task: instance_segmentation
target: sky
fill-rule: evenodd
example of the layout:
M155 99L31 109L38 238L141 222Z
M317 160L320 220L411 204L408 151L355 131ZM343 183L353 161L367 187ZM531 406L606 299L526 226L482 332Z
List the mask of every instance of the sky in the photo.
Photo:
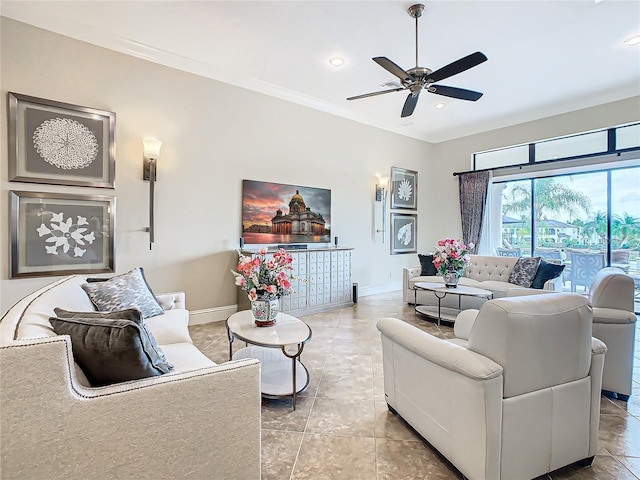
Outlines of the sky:
M587 220L594 217L595 213L599 211L606 214L607 208L607 172L595 172L590 173L560 176L554 177L557 182L565 185L570 189L582 192L590 199L591 207L589 214L583 211L577 211L572 214L566 211L553 214L553 219L568 223L578 219ZM640 219L640 167L612 170L612 214L617 215L627 214ZM517 218L518 215L509 214Z
M253 224L264 224L271 225L271 220L276 214L276 210L281 209L284 215L289 214L289 202L298 189L306 205L311 211L322 215L326 223L326 228L330 229L331 217L331 190L312 187L263 182L247 180L243 180L243 228L247 228Z
M620 215L625 213L640 219L640 167L612 170L612 213ZM591 215L598 211L607 212L607 204L606 171L585 174L557 177L557 180L573 189L581 191L591 199L592 209ZM568 216L559 220L565 221L570 220Z

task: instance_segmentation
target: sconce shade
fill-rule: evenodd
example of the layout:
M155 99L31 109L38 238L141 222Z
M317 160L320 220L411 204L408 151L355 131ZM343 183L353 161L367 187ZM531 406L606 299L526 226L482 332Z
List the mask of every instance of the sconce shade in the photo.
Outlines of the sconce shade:
M389 181L389 177L387 176L382 176L378 177L379 186L382 188L387 188Z
M156 139L150 138L146 138L143 140L144 150L144 155L146 158L153 159L157 160L159 158L161 146L162 146L162 141Z

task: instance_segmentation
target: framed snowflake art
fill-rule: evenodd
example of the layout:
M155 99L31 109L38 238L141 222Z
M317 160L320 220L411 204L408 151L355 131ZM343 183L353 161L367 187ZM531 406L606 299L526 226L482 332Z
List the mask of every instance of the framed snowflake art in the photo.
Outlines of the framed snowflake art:
M115 188L115 113L101 110L43 99L9 92L9 181L109 188Z
M409 170L396 167L391 167L391 209L410 209L415 210L417 207L417 171Z
M76 273L115 272L114 258L115 198L111 196L62 194L10 191L10 235L11 239L10 258L10 278L61 275Z

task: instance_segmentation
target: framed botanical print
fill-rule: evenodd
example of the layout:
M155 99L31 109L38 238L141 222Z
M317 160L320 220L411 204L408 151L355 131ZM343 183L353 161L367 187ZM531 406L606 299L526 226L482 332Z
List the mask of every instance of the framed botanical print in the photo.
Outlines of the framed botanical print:
M106 111L33 97L9 92L9 181L109 188L115 188L115 113Z
M417 253L417 214L391 213L391 239L390 243L391 247L391 254Z
M391 209L417 209L417 171L409 170L392 166L391 171Z
M115 198L110 196L62 194L10 191L11 212L10 217L11 248L10 253L10 278L44 276L65 275L75 273L95 273L115 271L114 258Z

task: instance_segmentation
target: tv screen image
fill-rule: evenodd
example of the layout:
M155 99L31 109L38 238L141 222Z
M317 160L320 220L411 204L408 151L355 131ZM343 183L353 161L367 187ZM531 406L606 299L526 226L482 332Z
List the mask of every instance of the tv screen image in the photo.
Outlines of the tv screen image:
M331 193L329 189L247 180L243 180L242 217L243 237L245 244L265 244L326 243L331 241Z

